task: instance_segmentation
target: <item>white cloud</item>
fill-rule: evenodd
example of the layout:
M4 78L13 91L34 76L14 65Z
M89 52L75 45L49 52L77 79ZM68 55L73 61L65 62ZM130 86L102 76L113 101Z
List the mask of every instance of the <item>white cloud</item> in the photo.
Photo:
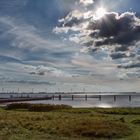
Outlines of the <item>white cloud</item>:
M69 77L73 76L71 75L66 72L62 70L57 68L51 67L41 65L39 66L26 66L26 71L27 69L29 73L35 72L34 73L34 74L47 76L50 75L48 76L62 77Z
M11 44L14 48L15 47L23 49L27 49L33 51L37 51L37 50L42 48L43 49L53 50L55 48L60 48L61 46L61 45L55 42L50 41L47 37L41 36L36 28L33 26L22 23L22 24L17 22L14 18L8 17L0 17L0 22L5 25L5 26L7 29L1 36L1 38L5 38L10 37L8 38L13 38L15 39L11 39Z
M93 4L95 2L92 0L80 0L79 3L85 5L83 6L87 6Z
M139 33L140 27L140 18L136 17L135 13L130 12L126 12L121 14L119 14L115 12L106 12L104 16L99 19L96 18L96 12L94 8L92 9L94 10L82 10L80 9L71 11L68 15L61 20L59 20L62 26L54 28L54 32L58 34L65 34L69 37L67 39L71 41L81 45L82 46L81 51L81 52L86 53L90 52L89 53L94 56L98 56L97 55L99 51L104 53L106 50L106 60L110 60L112 59L108 59L108 56L114 60L115 59L126 59L126 58L130 60L136 61L135 57L139 56L139 51L140 45L137 45L140 39L140 31ZM82 3L88 3L88 1L79 1Z

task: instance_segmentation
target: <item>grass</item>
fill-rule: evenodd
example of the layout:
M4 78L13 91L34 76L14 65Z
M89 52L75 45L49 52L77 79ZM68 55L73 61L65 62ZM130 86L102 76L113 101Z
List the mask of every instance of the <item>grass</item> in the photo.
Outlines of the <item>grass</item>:
M118 108L110 109L96 109L98 108L90 109L74 109L69 106L61 105L62 106L48 105L42 105L20 104L13 104L15 105L10 105L5 108L0 108L0 140L140 140L140 113L139 115L140 109L135 109L123 108L117 109ZM33 108L30 112L31 106Z
M29 109L31 105L32 104L24 103L14 103L12 104L8 104L6 107L7 110L22 109Z
M117 114L122 115L140 115L140 109L138 108L115 108L111 109L113 108L108 109L104 109L98 108L97 107L96 112L106 114L115 114L119 115Z

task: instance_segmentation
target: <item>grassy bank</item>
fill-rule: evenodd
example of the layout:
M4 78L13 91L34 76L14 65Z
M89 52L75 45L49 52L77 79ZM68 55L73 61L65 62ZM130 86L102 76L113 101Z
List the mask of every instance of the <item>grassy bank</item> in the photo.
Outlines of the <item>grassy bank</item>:
M48 105L41 105L19 104L15 104L13 105L9 105L8 107L0 109L0 140L140 140L140 109L96 109L98 108L92 109L74 109L69 106L62 105L58 106Z

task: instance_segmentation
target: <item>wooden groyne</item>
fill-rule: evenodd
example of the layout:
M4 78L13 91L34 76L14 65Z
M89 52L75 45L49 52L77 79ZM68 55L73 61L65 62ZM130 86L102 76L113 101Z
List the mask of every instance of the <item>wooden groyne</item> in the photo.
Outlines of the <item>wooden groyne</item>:
M51 96L52 100L53 100L57 99L61 101L61 100L66 99L71 99L73 101L75 99L81 98L86 100L84 101L88 101L87 100L92 98L96 98L100 101L102 101L103 98L109 96L107 97L111 97L114 101L115 102L116 102L118 97L125 97L131 102L132 101L132 97L135 96L140 96L140 95L131 95L133 94L129 95L131 94L125 95L98 95L84 94L80 95L82 94L77 95L79 94L66 94L68 95L61 94L55 95L57 94L53 95L52 94L52 98Z

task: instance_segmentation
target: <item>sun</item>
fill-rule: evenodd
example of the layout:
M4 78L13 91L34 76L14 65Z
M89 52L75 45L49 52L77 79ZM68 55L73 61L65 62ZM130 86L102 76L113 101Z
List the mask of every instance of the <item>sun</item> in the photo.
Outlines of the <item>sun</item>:
M99 7L95 13L95 18L97 19L101 19L107 12L105 8L101 7L100 8Z

